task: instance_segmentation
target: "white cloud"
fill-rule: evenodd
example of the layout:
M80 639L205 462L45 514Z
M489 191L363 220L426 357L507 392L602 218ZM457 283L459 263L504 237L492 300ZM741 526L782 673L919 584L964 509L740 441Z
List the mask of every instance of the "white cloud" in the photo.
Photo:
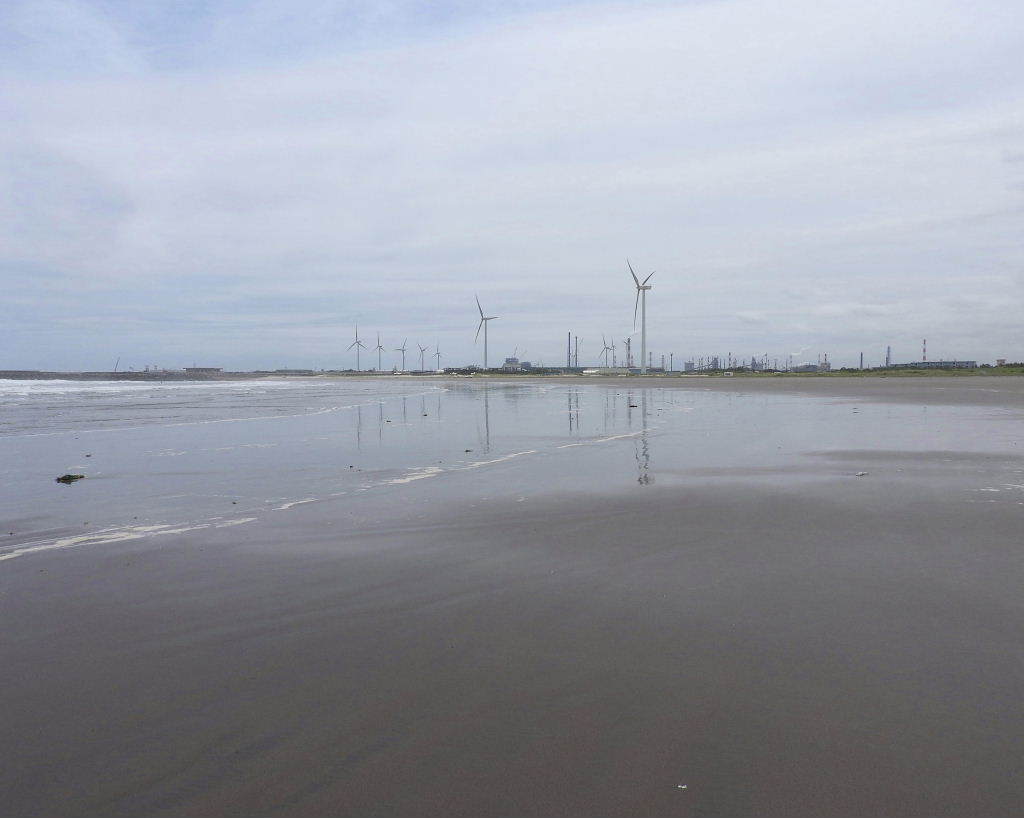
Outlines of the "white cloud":
M9 161L4 172L0 270L8 285L38 292L40 321L56 308L52 289L32 284L42 268L64 281L68 315L83 296L99 318L90 325L97 347L123 344L122 324L146 350L219 343L238 365L256 365L280 349L292 360L333 366L354 319L391 337L439 337L455 361L472 356L473 289L501 316L494 347L525 345L556 361L565 330L620 336L631 330L632 302L623 256L658 270L650 304L652 348L685 355L812 347L852 361L861 348L944 334L962 354L990 358L1024 346L1004 306L1024 294L1021 236L1024 80L1014 71L1024 38L1011 24L1014 3L821 3L748 1L681 5L579 7L445 26L403 27L400 37L370 36L406 8L398 3L380 17L351 6L360 44L330 57L314 28L341 25L324 4L280 18L278 4L259 4L246 22L230 6L187 40L196 64L171 70L135 69L145 55L125 50L124 21L90 23L113 61L87 78L68 77L60 61L7 72L9 120L17 124L0 141ZM66 344L58 330L48 348L28 318L18 318L7 347L62 358ZM273 30L279 45L259 64Z

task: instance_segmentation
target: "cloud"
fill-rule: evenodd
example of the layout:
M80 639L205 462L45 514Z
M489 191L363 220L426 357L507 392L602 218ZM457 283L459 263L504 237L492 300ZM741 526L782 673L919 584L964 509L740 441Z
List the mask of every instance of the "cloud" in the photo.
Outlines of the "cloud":
M623 257L659 271L649 303L651 347L685 357L746 345L750 352L811 346L852 361L861 348L943 333L963 354L988 359L1024 344L1004 311L1020 294L1024 255L1020 235L1024 82L1014 70L1024 38L1012 24L1015 3L786 3L743 1L678 5L574 5L566 7L392 4L211 4L195 20L169 3L146 4L147 13L84 3L51 3L42 15L19 3L0 25L0 45L16 43L18 57L0 62L7 93L0 114L14 125L1 138L0 282L35 310L0 333L14 365L81 366L130 346L153 361L164 350L202 349L226 365L257 366L276 354L311 365L338 366L354 321L390 338L439 339L454 361L473 358L474 290L502 320L491 338L496 349L518 345L555 361L568 328L589 339L631 331L633 297ZM949 310L944 299L971 296L981 286L989 297Z

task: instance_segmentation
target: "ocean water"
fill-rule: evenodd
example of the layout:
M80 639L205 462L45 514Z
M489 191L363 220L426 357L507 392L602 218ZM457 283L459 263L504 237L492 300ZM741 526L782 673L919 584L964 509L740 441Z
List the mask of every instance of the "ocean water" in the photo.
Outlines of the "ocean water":
M364 492L396 492L413 482L443 483L471 473L473 488L485 486L489 497L558 492L630 492L652 486L720 482L725 490L734 480L812 480L853 477L863 471L909 474L923 465L906 454L916 452L962 480L965 467L976 471L955 496L965 501L1024 502L1024 477L1018 460L959 467L940 453L970 452L997 455L1016 450L1016 423L1007 423L1004 409L882 404L791 395L716 391L700 388L642 388L615 382L472 381L400 378L316 379L152 383L0 380L0 560L44 548L87 545L124 537L151 536L204 526L239 525L310 502L342 498L355 503ZM61 473L84 473L85 479L68 486L54 482ZM876 459L887 452L904 452L880 466Z

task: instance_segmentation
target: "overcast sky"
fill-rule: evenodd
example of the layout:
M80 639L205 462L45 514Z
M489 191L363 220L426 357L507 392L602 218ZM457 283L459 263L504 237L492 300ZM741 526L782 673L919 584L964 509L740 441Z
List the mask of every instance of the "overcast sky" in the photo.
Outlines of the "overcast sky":
M446 365L477 360L475 291L491 315L491 363L514 350L532 361L561 362L569 329L583 337L581 361L596 359L602 333L618 342L633 329L633 290L624 259L654 276L649 301L649 345L656 355L795 355L798 359L879 362L890 343L898 360L919 360L921 338L928 337L930 358L1024 359L1024 11L1019 0L733 0L669 3L414 2L107 0L4 0L0 16L0 368L110 368L120 355L123 366L342 367L355 364L347 348L357 322L369 345L440 344Z

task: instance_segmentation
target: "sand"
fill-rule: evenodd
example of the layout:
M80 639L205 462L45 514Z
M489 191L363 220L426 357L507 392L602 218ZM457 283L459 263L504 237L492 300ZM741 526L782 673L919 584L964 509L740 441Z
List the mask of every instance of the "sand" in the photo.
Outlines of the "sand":
M727 483L653 485L629 494L549 490L518 502L517 491L537 476L528 457L502 464L496 480L507 489L480 501L476 475L412 482L391 493L305 505L251 525L39 554L0 563L3 634L0 804L9 816L1005 816L1018 815L1024 794L1019 762L1024 750L1024 506L1014 501L949 502L969 481L1024 466L1016 450L999 456L936 451L831 453L829 461L870 471L842 485L739 472ZM858 389L864 399L1019 406L1021 389L1008 379L998 405L972 381L842 383L821 379L808 389ZM747 381L735 387L770 390L769 381ZM1004 422L1014 434L1020 417L1008 412Z

